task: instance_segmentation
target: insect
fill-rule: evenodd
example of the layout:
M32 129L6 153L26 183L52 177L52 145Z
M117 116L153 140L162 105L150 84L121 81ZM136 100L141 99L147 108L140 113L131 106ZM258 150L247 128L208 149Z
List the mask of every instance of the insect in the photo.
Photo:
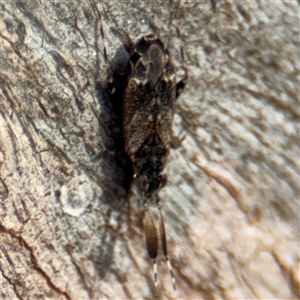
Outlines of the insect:
M143 210L142 215L146 241L146 246L148 254L153 263L155 288L157 295L158 287L157 266L156 262L158 250L158 236L159 236L163 252L172 280L174 291L176 287L175 279L168 254L165 228L160 199L158 193L167 184L167 177L163 173L168 153L175 101L186 84L188 77L188 73L184 58L183 48L180 49L185 74L182 80L176 83L176 74L168 52L162 41L155 34L149 34L140 38L135 44L126 33L120 30L116 30L130 56L125 77L122 85L124 89L120 92L114 88L114 80L111 76L107 81L111 94L117 93L122 103L122 124L121 124L125 150L131 161L133 172L133 182L136 186L143 204ZM159 235L158 235L154 221L148 207L151 202L155 202L158 208L159 224ZM108 69L109 63L105 46L101 15L99 13L100 33L102 38L104 58ZM178 37L181 35L177 28Z

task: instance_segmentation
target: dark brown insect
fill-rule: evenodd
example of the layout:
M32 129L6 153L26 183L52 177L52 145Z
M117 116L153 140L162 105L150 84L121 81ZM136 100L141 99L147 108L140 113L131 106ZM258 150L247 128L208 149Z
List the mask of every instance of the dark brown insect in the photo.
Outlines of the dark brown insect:
M156 261L158 249L158 236L156 228L148 207L151 202L155 201L159 211L159 235L163 252L171 275L174 291L176 287L175 281L168 254L166 236L160 201L158 191L166 185L167 179L162 173L164 169L168 153L175 101L184 87L188 77L187 69L184 62L183 48L180 49L185 75L182 80L176 83L176 75L167 50L161 40L153 34L149 34L139 39L136 43L132 42L129 36L121 30L116 30L130 56L127 70L123 85L124 89L121 94L122 108L122 129L125 151L131 160L134 180L143 202L143 219L147 251L153 263L156 292L158 286ZM104 56L107 67L109 65L104 40L104 34L100 15L100 30L104 47ZM107 85L112 87L114 80L110 76ZM116 93L115 89L111 88L111 93ZM177 27L178 36L180 34Z

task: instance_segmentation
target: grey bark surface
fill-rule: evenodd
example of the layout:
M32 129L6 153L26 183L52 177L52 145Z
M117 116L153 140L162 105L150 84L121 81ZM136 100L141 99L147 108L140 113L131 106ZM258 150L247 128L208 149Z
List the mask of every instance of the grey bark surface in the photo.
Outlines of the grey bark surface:
M165 219L169 250L178 287L177 291L172 290L171 281L162 254L158 261L160 299L299 299L299 113L299 6L297 1L191 1L182 3L177 1L104 1L98 2L53 1L2 2L0 24L1 55L0 60L0 267L1 299L153 299L154 293L152 266L146 252L141 220L142 207L139 198L133 192L127 193L123 183L126 174L114 156L114 118L103 103L105 96L97 91L97 82L105 82L106 72L103 54L103 43L99 35L98 10L102 15L109 60L125 56L120 40L110 28L123 28L134 40L154 29L165 43L178 70L178 80L183 74L179 48L182 41L189 71L189 79L185 90L177 101L173 127L175 137L185 136L179 147L171 150L165 171L169 183L160 193ZM181 30L181 39L176 36L176 23Z

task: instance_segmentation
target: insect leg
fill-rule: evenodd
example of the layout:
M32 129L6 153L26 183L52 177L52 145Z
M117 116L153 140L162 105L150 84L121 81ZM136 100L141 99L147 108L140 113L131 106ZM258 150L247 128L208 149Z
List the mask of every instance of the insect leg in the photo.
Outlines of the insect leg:
M165 229L164 225L164 221L163 217L162 212L160 201L158 196L156 196L156 200L159 211L159 220L160 236L163 252L165 257L170 274L172 279L173 289L176 290L176 283L169 257L167 250L167 245Z
M180 51L182 63L182 67L184 71L184 76L176 85L176 97L178 97L184 88L187 82L188 78L188 70L185 59L183 48L183 43L182 43L180 30L177 24L176 25L176 29L178 37L180 41Z
M156 291L156 295L158 291L157 265L156 261L158 249L158 243L157 232L152 218L148 209L147 203L144 203L144 218L143 216L145 234L146 238L146 246L148 254L151 259L153 263L154 276L154 280Z

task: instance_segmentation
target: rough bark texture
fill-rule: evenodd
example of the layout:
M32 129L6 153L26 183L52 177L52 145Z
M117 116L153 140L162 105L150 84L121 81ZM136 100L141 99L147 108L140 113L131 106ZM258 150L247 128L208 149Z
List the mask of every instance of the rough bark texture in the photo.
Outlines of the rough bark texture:
M299 14L298 1L193 1L182 3L174 1L103 1L101 5L92 1L31 1L23 2L2 1L0 25L1 54L0 79L0 195L1 199L0 242L1 299L149 299L154 297L152 266L147 256L141 224L141 205L135 193L126 194L124 179L126 175L114 152L115 120L97 88L97 82L105 82L106 72L98 24L98 8L103 18L109 59L125 56L119 39L109 27L122 27L134 40L152 30L155 24L162 40L166 42L181 77L180 41L176 34L176 21L180 29L190 76L187 86L177 103L174 125L175 136L186 135L179 147L171 151L165 172L169 179L168 184L161 192L170 252L179 290L174 291L163 258L159 260L160 298L172 299L299 299Z

